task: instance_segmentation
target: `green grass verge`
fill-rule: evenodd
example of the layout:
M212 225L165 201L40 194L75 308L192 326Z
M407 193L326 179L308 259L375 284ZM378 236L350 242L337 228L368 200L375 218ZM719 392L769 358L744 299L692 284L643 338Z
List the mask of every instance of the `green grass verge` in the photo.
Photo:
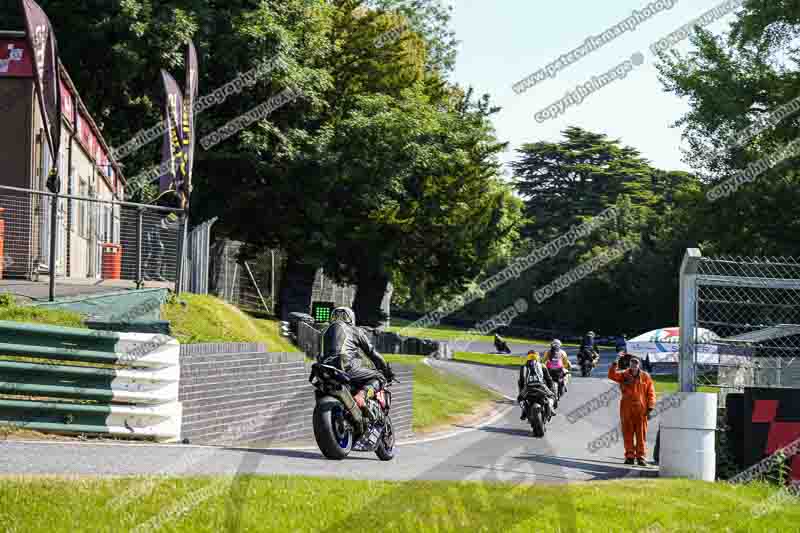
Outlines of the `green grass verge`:
M678 375L651 375L652 379L653 379L656 392L661 393L673 393L678 391L679 388ZM713 393L717 394L720 390L719 388L711 386L701 386L697 388L697 392Z
M87 326L83 322L83 316L78 313L66 310L58 309L50 309L12 304L7 306L0 307L0 320L34 323L48 325L80 328L87 329Z
M251 317L237 308L220 299L213 296L183 293L176 302L165 304L162 309L162 317L171 322L172 335L182 343L225 342L256 342L266 344L269 351L288 352L300 351L279 334L279 321Z
M388 355L384 357L391 363L412 365L414 369L413 400L413 412L412 427L415 432L427 432L446 425L466 415L472 414L479 407L493 401L500 399L499 395L476 385L468 380L433 368L424 364L422 356Z
M454 352L454 361L470 362L491 365L518 368L526 361L526 357L516 356L506 356L495 354L487 354L471 352Z
M200 532L239 531L282 532L341 531L369 523L377 524L382 532L473 531L526 533L574 530L583 532L796 531L800 518L800 505L789 502L760 517L757 512L776 491L764 485L735 486L684 480L644 480L579 483L564 485L522 485L451 482L383 482L279 476L243 476L206 478L159 478L160 482L121 508L115 507L113 498L143 482L133 478L104 479L100 478L67 479L35 478L0 480L0 518L7 533L71 533L75 531L145 531Z
M420 328L404 329L413 322L412 321L396 318L391 318L393 326L386 328L389 332L400 333L407 337L413 337L426 338L434 340L453 340L476 341L493 342L495 336L491 335L467 335L468 329L463 329L453 326L439 325L426 328ZM524 344L528 343L549 345L550 340L528 338L512 337L502 336L507 342ZM579 346L576 344L562 343L565 346Z

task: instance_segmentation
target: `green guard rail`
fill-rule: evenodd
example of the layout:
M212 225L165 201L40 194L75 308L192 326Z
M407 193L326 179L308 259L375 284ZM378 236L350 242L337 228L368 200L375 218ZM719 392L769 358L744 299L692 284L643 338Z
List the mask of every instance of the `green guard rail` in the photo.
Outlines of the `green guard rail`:
M88 434L179 441L182 411L178 396L180 373L180 346L174 338L147 333L123 333L0 321L0 427L69 434Z

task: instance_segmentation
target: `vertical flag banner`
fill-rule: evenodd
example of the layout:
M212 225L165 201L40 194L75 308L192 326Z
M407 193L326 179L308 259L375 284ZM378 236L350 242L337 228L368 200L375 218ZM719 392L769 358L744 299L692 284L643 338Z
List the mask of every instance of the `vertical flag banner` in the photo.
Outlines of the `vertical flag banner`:
M188 208L189 199L192 189L192 172L194 159L195 137L195 119L194 108L198 93L198 65L196 49L192 41L189 41L185 59L186 76L183 115L183 140L186 166L186 170L183 176L183 187L179 189L183 197L184 208Z
M26 37L33 52L35 85L46 136L53 161L51 173L47 181L47 186L50 191L55 193L60 192L60 180L57 173L61 135L61 88L56 39L48 17L36 2L32 0L21 0L26 26Z
M183 118L183 99L177 83L169 73L162 69L161 73L165 92L165 126L164 139L162 147L162 172L159 180L161 192L173 188L182 180L186 167L182 128Z

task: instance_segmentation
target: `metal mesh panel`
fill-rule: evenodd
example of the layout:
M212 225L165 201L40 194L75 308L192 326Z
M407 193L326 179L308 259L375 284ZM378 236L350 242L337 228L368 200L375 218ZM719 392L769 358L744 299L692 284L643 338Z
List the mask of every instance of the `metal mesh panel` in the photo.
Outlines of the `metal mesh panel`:
M696 302L697 329L694 337L696 386L717 386L725 393L749 386L772 387L800 387L800 289L800 262L792 258L738 258L700 258L697 271Z
M0 217L3 221L3 278L28 278L35 268L34 263L38 258L39 253L38 238L38 232L40 209L39 203L33 195L22 193L18 194L0 194Z
M0 279L36 279L39 274L49 274L51 235L55 231L55 277L61 279L78 280L107 279L103 272L104 254L114 251L109 245L117 245L121 250L120 279L135 282L139 280L175 283L178 266L179 241L183 230L183 221L178 210L104 200L97 198L62 195L57 200L48 192L5 187L0 187L0 238L3 268ZM52 204L58 201L57 218L52 222Z
M220 298L244 310L273 313L279 289L279 273L284 259L278 250L267 250L256 261L238 262L238 252L242 244L238 242L225 240L216 242L213 252L213 261L211 269L211 283L210 292ZM275 266L274 277L272 270L273 261Z

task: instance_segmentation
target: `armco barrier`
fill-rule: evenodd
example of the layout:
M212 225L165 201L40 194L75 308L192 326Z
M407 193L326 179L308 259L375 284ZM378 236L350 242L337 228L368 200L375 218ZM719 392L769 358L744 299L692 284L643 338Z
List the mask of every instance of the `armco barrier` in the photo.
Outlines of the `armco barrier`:
M308 383L309 367L303 353L267 353L264 346L256 344L219 344L181 345L181 374L180 399L183 406L182 437L195 444L248 444L265 446L281 442L300 441L313 441L312 415L315 403L313 387ZM393 401L392 419L398 438L411 434L413 369L404 365L392 365L399 383L392 386Z
M178 399L180 372L180 345L175 339L161 335L137 333L121 333L0 321L0 354L7 357L0 361L0 425L52 433L106 435L131 438L151 438L164 441L179 441L182 407Z

